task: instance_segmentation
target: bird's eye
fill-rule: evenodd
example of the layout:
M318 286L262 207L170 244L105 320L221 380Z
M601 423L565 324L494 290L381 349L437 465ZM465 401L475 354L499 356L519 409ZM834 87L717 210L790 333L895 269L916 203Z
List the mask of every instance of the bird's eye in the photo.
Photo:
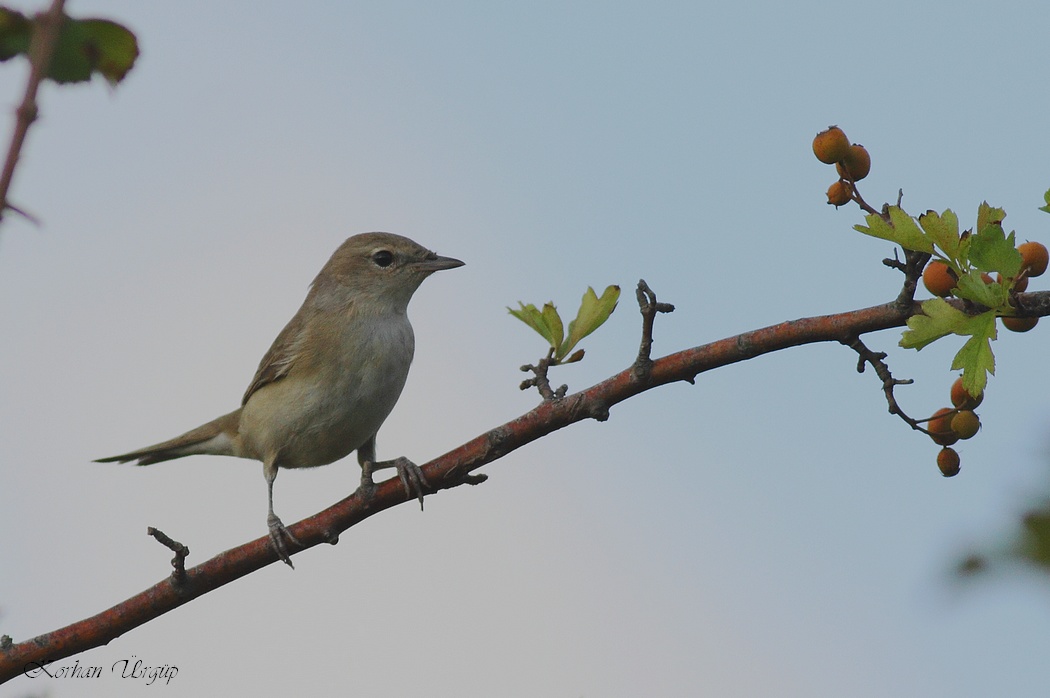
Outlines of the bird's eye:
M392 264L394 258L392 253L387 250L378 250L372 254L372 260L377 266L385 268Z

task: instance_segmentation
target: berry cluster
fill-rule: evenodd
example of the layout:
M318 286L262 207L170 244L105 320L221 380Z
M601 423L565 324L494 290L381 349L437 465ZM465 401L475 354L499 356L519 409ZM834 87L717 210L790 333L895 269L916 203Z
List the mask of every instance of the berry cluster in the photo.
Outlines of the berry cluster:
M960 458L957 452L950 446L961 440L969 439L976 435L981 426L979 416L973 411L982 403L983 395L975 397L966 392L961 378L957 378L951 387L950 396L953 408L939 408L928 421L927 430L933 441L943 447L936 458L938 466L945 477L954 477L960 471Z
M1046 272L1050 258L1046 246L1038 242L1031 241L1021 244L1016 248L1022 259L1021 273L1012 278L999 275L994 282L1006 286L1011 292L1022 293L1027 289L1029 279L1041 275ZM936 296L946 297L952 294L958 283L957 274L948 264L940 260L932 260L923 271L923 281L928 291ZM1005 316L1001 318L1005 328L1015 332L1028 332L1038 323L1038 317L1015 317ZM994 283L989 274L982 274L982 280L988 284Z
M1003 230L1004 210L982 202L978 209L975 227L962 231L958 216L950 209L940 213L931 210L914 218L902 209L899 195L897 205L886 204L879 211L866 203L856 184L870 172L870 155L861 145L851 144L842 129L832 126L816 135L812 144L814 155L824 164L835 164L839 178L827 191L828 203L837 207L854 202L866 213L865 224L853 228L867 235L898 244L905 252L906 261L883 260L908 275L905 290L910 301L920 272L926 289L935 297L921 302L921 311L909 317L899 345L918 350L944 337L966 337L951 366L963 372L951 387L951 407L940 408L928 419L915 420L902 411L888 388L889 409L912 427L929 435L942 448L936 459L944 477L958 475L960 459L952 444L975 436L982 426L974 409L981 403L988 377L996 367L991 343L997 338L997 321L1012 332L1028 332L1039 322L1024 298L1030 279L1046 273L1050 259L1046 245L1031 241L1017 245L1014 232ZM865 350L864 359L889 374L881 359L886 355ZM1050 190L1043 195L1047 205L1040 209L1050 214ZM912 381L891 381L899 385Z
M954 477L960 471L960 456L951 446L961 439L968 439L975 435L980 428L980 420L973 410L983 401L983 394L975 398L963 388L962 378L957 378L951 389L951 401L955 408L944 408L937 410L927 423L927 430L934 442L943 447L937 457L937 465L945 477ZM1050 255L1044 244L1029 241L1016 247L1022 258L1021 272L1014 278L998 275L994 282L990 275L982 273L982 279L986 284L997 283L1006 287L1013 293L1022 293L1027 289L1029 278L1040 276L1047 271ZM923 271L923 282L929 292L937 296L946 297L952 294L958 283L956 272L946 263L939 260L932 260ZM1016 332L1027 332L1036 326L1039 318L1003 316L999 318L1006 329Z
M823 164L835 164L839 179L827 189L828 204L838 207L846 204L854 199L855 190L854 183L866 177L870 171L871 164L870 155L864 147L858 144L851 144L845 133L838 126L832 126L815 136L812 146L814 154Z

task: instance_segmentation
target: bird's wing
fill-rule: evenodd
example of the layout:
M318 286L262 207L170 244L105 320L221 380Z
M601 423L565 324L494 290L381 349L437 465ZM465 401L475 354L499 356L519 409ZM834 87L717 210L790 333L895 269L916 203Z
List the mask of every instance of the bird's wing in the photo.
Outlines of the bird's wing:
M255 392L264 386L282 379L289 373L302 353L305 337L306 322L304 316L306 310L304 305L289 322L279 334L261 361L254 377L242 399L242 407Z

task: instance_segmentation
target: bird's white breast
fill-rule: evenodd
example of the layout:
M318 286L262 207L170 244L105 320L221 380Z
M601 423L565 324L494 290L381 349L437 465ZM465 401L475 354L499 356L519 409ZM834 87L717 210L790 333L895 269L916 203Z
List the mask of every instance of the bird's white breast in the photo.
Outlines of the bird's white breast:
M313 354L300 364L294 365L287 376L256 391L242 409L241 436L260 459L266 461L272 456L279 467L313 467L327 464L344 457L355 450L375 434L392 410L405 385L414 350L414 333L405 313L391 313L326 328L324 338L332 344L326 351Z

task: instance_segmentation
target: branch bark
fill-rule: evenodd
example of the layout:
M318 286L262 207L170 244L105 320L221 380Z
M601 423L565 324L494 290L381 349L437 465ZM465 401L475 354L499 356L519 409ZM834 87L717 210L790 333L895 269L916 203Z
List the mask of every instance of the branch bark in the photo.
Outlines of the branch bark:
M634 365L587 389L558 399L546 400L526 414L486 432L421 467L434 491L479 482L469 473L539 438L584 419L607 420L610 407L655 387L679 381L692 382L697 374L786 348L820 342L848 343L863 334L903 326L909 317L920 312L920 303L896 301L855 311L789 321L687 349L653 360L644 379L638 377ZM148 589L92 617L17 644L6 637L0 639L0 684L42 663L58 660L105 644L115 638L198 597L279 560L268 535L222 553L181 574L168 577ZM368 517L409 500L398 478L379 483L371 499L355 493L319 513L288 527L304 547L296 552L324 543L337 544L340 533ZM1025 315L1050 315L1050 291L1024 294L1020 297Z

